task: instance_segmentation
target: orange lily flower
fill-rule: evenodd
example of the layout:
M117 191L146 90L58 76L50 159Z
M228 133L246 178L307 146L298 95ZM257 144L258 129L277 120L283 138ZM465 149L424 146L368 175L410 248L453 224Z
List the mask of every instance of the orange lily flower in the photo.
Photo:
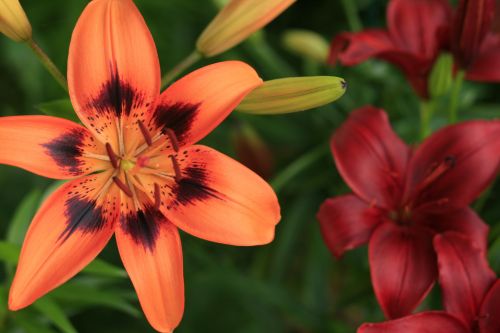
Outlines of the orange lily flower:
M256 174L232 159L208 147L195 144L217 126L247 94L262 83L255 71L244 63L232 61L219 63L202 68L184 77L160 94L160 68L154 41L141 15L132 0L93 0L86 7L73 32L68 61L68 80L70 95L75 110L85 127L66 120L47 116L17 116L0 118L0 163L17 166L43 176L59 179L71 179L52 194L39 209L26 235L17 270L9 295L9 309L16 310L23 308L72 277L96 257L114 234L122 261L131 279L146 317L155 329L162 332L171 332L181 321L184 305L183 268L182 252L178 229L209 241L242 246L265 244L273 239L275 226L280 218L279 203L270 186Z

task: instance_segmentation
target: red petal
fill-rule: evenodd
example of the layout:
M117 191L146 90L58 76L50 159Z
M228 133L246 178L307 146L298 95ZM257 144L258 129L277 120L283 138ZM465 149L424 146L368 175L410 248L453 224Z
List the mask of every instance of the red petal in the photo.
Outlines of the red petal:
M180 144L185 145L192 144L200 140L209 133L223 121L243 99L251 91L263 83L255 70L243 62L235 61L228 61L210 65L197 70L180 79L162 93L153 117L153 126L164 132L169 129L174 131Z
M44 203L37 213L27 233L22 249L16 274L10 290L9 305L10 310L16 310L26 307L45 294L63 283L76 274L98 255L112 236L118 213L117 191L100 196L101 189L108 184L110 173L102 173L66 183L53 193Z
M334 65L339 59L343 65L348 66L356 65L369 59L369 58L376 57L383 53L395 50L395 48L386 31L378 29L369 29L356 33L341 33L334 38L331 45L329 58L328 62Z
M161 209L165 216L174 224L181 229L197 237L211 241L225 244L245 246L265 244L270 242L274 237L275 226L280 221L280 207L276 196L271 187L256 174L234 160L208 147L196 145L183 149L178 153L177 158L179 165L180 179L176 182L173 177L140 175L141 181L146 187L149 194L154 193L154 182L158 183L161 188Z
M461 322L445 312L431 311L433 312L425 312L395 320L379 323L364 324L358 329L357 333L471 333Z
M452 46L453 52L457 60L459 68L467 68L473 62L478 54L484 40L487 34L491 29L495 10L495 0L460 0L454 20Z
M463 208L476 198L490 183L496 175L498 169L500 158L500 121L471 121L447 127L435 133L422 144L416 151L410 163L407 187L408 195L412 197L415 206L423 210L446 210Z
M338 169L344 179L355 193L365 201L384 208L391 208L396 206L400 199L403 181L405 175L407 162L409 155L409 149L393 131L390 126L386 113L382 110L371 107L364 107L353 112L349 118L334 135L331 141L331 148Z
M184 292L182 251L180 238L176 227L164 218L163 215L150 206L147 206L138 212L133 212L121 217L120 226L116 231L116 238L121 258L134 286L143 310L151 325L160 332L172 332L181 320L184 308Z
M372 283L377 298L387 318L397 318L410 314L416 306L418 306L428 293L434 284L437 275L436 266L436 259L432 243L432 235L424 229L413 227L403 227L390 223L386 223L376 229L369 242L369 255Z
M467 73L466 78L469 80L484 82L500 82L500 35L492 33L486 37L484 41L479 54L478 53L467 69Z
M85 153L105 154L104 146L94 141L88 130L80 125L64 119L45 116L13 116L13 117L0 117L0 163L16 166L46 177L58 179L67 179L101 170L109 166L109 162L100 161L83 157Z
M489 267L484 252L474 245L470 239L454 232L449 232L435 237L434 244L438 256L439 272L439 280L442 288L444 305L447 311L461 319L470 327L472 327L473 322L479 312L479 308L486 293L496 279L495 273Z
M141 15L132 0L94 0L88 4L78 21L72 36L68 61L68 84L71 99L76 112L84 124L103 142L111 142L115 148L117 144L117 118L125 118L123 122L127 122L130 115L130 121L143 120L148 113L149 107L159 96L160 86L160 66L154 41ZM133 127L134 133L138 133L137 127ZM125 123L122 128L128 128Z
M484 300L482 304L478 319L479 321L480 333L496 333L500 332L500 320L499 316L500 302L500 279L497 279L495 284L491 287Z
M339 258L348 250L353 249L368 242L373 230L378 226L382 219L383 211L375 207L371 207L359 198L353 195L347 195L328 199L322 204L316 216L320 222L321 231L324 239L332 254Z
M459 210L449 212L437 213L415 214L414 219L415 223L422 225L434 230L438 233L442 233L448 231L454 231L470 238L483 250L487 251L487 239L489 227L471 208L467 207Z
M387 18L390 37L397 46L399 50L411 53L427 59L432 59L437 56L441 45L440 32L449 22L451 14L451 7L447 0L393 0L388 3Z

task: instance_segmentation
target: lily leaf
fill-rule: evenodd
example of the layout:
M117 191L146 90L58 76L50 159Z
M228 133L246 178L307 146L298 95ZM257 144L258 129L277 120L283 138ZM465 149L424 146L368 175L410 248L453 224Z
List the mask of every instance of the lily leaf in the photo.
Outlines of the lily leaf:
M119 267L113 265L103 260L99 259L94 259L84 270L85 274L86 273L107 277L120 278L125 278L128 276L125 270Z
M60 100L56 100L39 104L35 106L36 109L42 112L47 115L56 117L63 118L76 122L80 122L80 121L74 110L70 100L68 99L62 99Z
M12 317L16 324L20 327L27 333L56 333L55 331L49 328L44 326L37 318L24 312L18 312Z
M35 302L33 306L63 332L66 333L77 333L76 329L73 326L69 320L61 307L53 300L48 296L42 298Z
M19 255L20 251L20 247L19 245L3 241L0 241L0 261L3 261L8 264L13 264L13 265L17 264L17 262Z
M21 245L23 241L24 236L40 202L41 194L40 190L36 189L25 196L21 203L18 206L10 223L10 226L7 232L6 240L11 243Z
M123 291L115 290L109 288L103 289L99 289L92 285L87 285L76 280L67 283L56 289L51 294L53 298L59 301L74 305L94 306L99 305L115 309L136 317L140 316L140 311L129 302L129 298Z

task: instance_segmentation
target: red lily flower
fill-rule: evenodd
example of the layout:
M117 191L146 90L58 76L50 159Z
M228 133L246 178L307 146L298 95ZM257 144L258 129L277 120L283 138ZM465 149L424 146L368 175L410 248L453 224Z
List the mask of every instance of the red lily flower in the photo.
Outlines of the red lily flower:
M359 328L358 333L397 333L401 332L412 333L440 333L444 332L463 333L500 333L500 319L498 315L500 307L500 279L496 279L494 272L489 268L484 251L474 244L469 239L455 232L447 232L434 238L434 243L438 255L439 267L439 278L443 293L444 304L448 313L440 312L426 312L383 323L371 324L364 324Z
M330 52L329 63L334 64L339 60L344 66L351 66L356 65L374 57L387 61L398 67L403 72L414 89L423 98L428 98L427 82L433 65L440 50L446 42L446 35L445 31L452 14L451 8L447 0L391 0L387 9L388 30L368 29L355 33L341 33L333 39Z
M452 27L451 46L458 67L466 70L466 78L470 80L490 82L500 81L500 34L492 32L492 26L495 9L495 0L461 0L455 14Z
M397 318L409 314L422 301L433 285L437 276L437 263L432 241L434 235L451 229L469 236L485 249L488 228L468 206L493 179L498 169L500 145L500 121L472 121L445 128L435 133L413 152L391 129L386 113L372 107L365 107L355 111L334 135L331 141L331 147L338 170L354 193L325 200L317 215L320 222L323 236L331 252L339 258L348 250L369 242L369 257L373 287L377 298L387 318Z
M249 92L263 83L253 69L242 62L223 62L199 69L175 83L160 95L160 69L154 41L141 15L131 0L94 0L88 4L77 24L72 37L68 62L68 76L70 96L77 114L86 127L61 119L45 116L21 116L0 118L0 163L17 166L43 176L59 179L72 179L53 193L37 212L25 238L16 274L10 291L9 308L15 310L23 308L72 277L96 257L114 234L123 263L133 283L146 316L153 327L161 332L171 332L181 320L184 304L183 269L182 252L178 228L203 239L221 243L246 246L269 243L273 238L275 226L280 219L279 204L270 186L254 173L237 162L210 148L194 144L216 127Z

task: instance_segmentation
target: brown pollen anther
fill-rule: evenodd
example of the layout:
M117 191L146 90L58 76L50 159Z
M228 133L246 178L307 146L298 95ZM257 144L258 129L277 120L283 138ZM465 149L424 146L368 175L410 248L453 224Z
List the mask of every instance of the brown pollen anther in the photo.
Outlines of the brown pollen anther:
M112 178L115 184L129 197L133 197L133 194L129 187L122 182L118 177L115 176Z
M148 146L151 146L153 143L151 136L148 130L144 124L141 120L138 120L137 122L139 126L139 128Z
M119 156L113 151L112 146L108 143L106 143L105 146L108 156L113 167L113 168L118 169L119 167Z
M155 204L155 208L158 209L160 208L161 202L160 191L160 187L156 182L154 185L154 190Z
M170 141L175 152L178 152L179 150L179 143L177 139L177 137L174 131L168 128L165 130L165 134L168 136Z
M175 174L175 178L176 182L180 182L182 178L182 176L179 164L174 155L169 155L170 158L172 162Z

